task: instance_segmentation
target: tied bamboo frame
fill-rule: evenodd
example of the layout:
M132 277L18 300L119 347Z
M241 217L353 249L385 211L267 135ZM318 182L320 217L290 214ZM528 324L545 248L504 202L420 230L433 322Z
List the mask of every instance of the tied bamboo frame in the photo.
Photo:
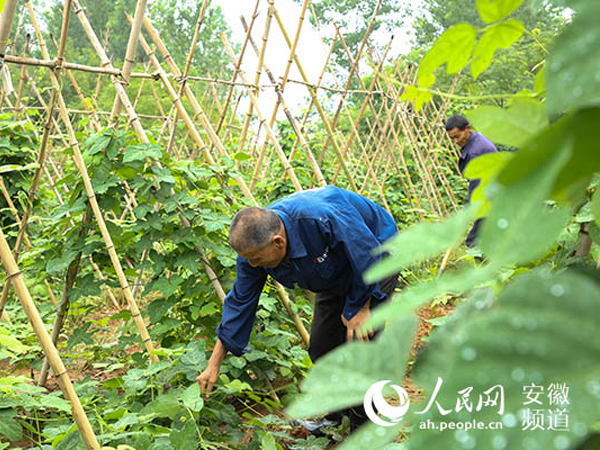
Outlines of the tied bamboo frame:
M193 77L188 75L189 65L193 51L193 40L185 70L181 72L171 57L147 17L140 14L140 20L157 47L171 73L165 72L158 60L151 62L155 69L155 73L139 72L131 72L129 78L137 77L148 81L153 90L153 96L158 99L154 86L155 81L159 83L169 92L175 116L167 134L174 137L174 127L180 120L185 124L188 134L202 153L206 162L215 163L214 150L222 157L230 157L223 142L233 127L235 114L228 109L236 89L240 89L235 106L244 94L243 90L247 90L250 97L252 90L271 88L278 94L278 102L268 122L261 113L262 120L258 126L262 128L271 127L279 105L285 110L285 83L297 83L306 87L310 96L309 108L306 112L302 124L298 125L291 115L288 118L296 134L296 140L290 155L277 151L277 156L286 166L285 176L290 176L296 189L302 189L290 163L296 147L300 145L312 167L319 184L324 184L324 177L318 175L321 169L319 162L309 156L311 149L303 130L312 108L316 108L326 128L328 144L324 147L324 151L331 144L336 151L340 170L346 174L350 188L362 192L367 190L369 180L376 187L385 206L390 209L385 199L385 178L388 166L393 165L397 168L397 175L405 185L407 193L411 192L421 217L421 206L404 159L404 150L416 151L410 133L400 133L396 128L404 130L417 124L422 131L424 126L422 121L412 122L422 117L411 116L399 100L401 92L379 81L379 89L374 85L366 88L359 77L363 90L347 90L363 55L368 36L365 36L357 55L352 59L352 70L344 85L345 89L338 87L322 86L323 75L316 84L309 81L304 72L298 56L295 51L300 42L300 32L309 0L305 0L295 36L291 40L276 11L274 2L269 2L269 13L276 21L285 37L289 47L289 56L285 73L280 82L271 77L270 85L258 86L258 75L252 84L246 80L236 81L243 76L240 69L244 52L237 56L232 54L236 69L232 79L226 80L210 77ZM128 55L122 70L114 67L108 61L103 47L96 38L92 38L93 32L88 22L87 32L103 62L101 68L50 59L47 50L42 60L25 57L7 56L5 60L10 63L46 67L52 70L58 69L66 70L75 87L72 71L82 71L99 74L99 86L102 75L110 75L117 91L114 106L125 107L127 119L143 142L145 133L138 118L160 119L167 125L169 121L159 106L160 115L153 116L137 114L134 107L128 99L123 82L128 79L126 67L130 58ZM369 137L361 137L358 132L358 121L352 123L352 134L347 141L341 141L339 131L336 127L342 111L349 114L345 97L349 94L365 94L368 100L365 104L373 112L371 97L378 95L393 102L375 113L375 122L370 125ZM227 98L220 109L218 126L214 127L211 123L190 87L192 81L210 82L212 86L218 85L228 87ZM422 181L425 186L424 192L430 199L430 206L436 208L436 214L441 215L445 213L439 201L438 195L431 195L438 185L447 189L447 180L442 180L439 173L437 182L431 173L427 174L428 165L436 155L413 153L416 162L420 163ZM108 112L99 111L94 103L89 109L84 106L85 111L78 111L67 108L60 95L56 100L59 104L61 117L71 144L78 147L71 134L72 126L68 124L68 115L74 113L89 114L94 117L94 129L98 130L103 120L102 115L116 117L115 110ZM340 102L332 120L321 104L318 93L325 90L342 94ZM225 295L207 257L200 251L202 263L211 282L222 301ZM248 189L245 178L241 177L236 180L245 196L251 200L254 205L259 203L252 193L253 183ZM366 165L368 169L361 187L355 183L355 175L360 165ZM428 143L432 145L444 142L444 136L435 130L430 130L432 135L427 135ZM294 62L301 72L302 80L289 80L289 70ZM243 51L251 40L252 26L259 4L257 0L255 11L248 29ZM264 142L277 146L279 141L272 127ZM187 112L181 100L184 95L188 98L193 110L193 117ZM134 32L135 23L130 36L130 43L138 39L142 41L141 29ZM300 333L306 342L308 336L302 330L300 319L294 316ZM265 27L261 52L264 53L268 36L268 28ZM354 174L347 165L347 161L344 157L344 152L350 155L349 160L354 162ZM432 112L438 119L446 109L443 103L439 109ZM267 70L266 65L262 59L257 66L257 76L263 68ZM52 117L52 123L57 131L61 133L60 125ZM75 2L80 20L84 15L79 4ZM260 168L262 164L269 164L269 161L259 160L254 168ZM276 286L284 299L288 297L281 286ZM446 168L441 163L434 166L438 171ZM385 176L381 181L377 178L382 168ZM143 2L138 0L135 17L138 21L137 9ZM259 133L255 133L257 143L253 147L261 147L258 143ZM202 138L204 134L208 136L209 146ZM223 127L229 113L230 123ZM173 80L179 83L178 89L172 85ZM200 13L195 35L201 22ZM40 39L40 46L45 50L45 45ZM97 218L102 213L94 209ZM376 17L376 10L372 16L371 23ZM343 43L343 35L339 32L339 38ZM142 92L143 85L138 92L138 99ZM133 292L131 298L135 301L136 296ZM132 205L135 200L127 199ZM224 129L224 136L218 134ZM326 62L322 74L328 66ZM246 134L251 130L247 126ZM136 279L135 288L139 286ZM145 51L152 53L151 48ZM245 144L247 139L240 140ZM47 111L53 109L46 106ZM382 165L378 168L378 160ZM385 120L381 116L383 112Z

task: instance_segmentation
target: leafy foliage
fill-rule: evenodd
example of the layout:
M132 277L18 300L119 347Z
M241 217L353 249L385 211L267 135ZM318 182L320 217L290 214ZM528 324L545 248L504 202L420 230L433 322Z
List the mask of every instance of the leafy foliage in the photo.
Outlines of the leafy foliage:
M600 412L597 407L598 385L594 343L589 342L587 329L596 329L600 320L592 311L597 310L600 288L595 278L567 265L560 267L544 264L545 256L560 238L571 221L574 209L585 196L593 174L600 170L600 161L590 154L597 111L593 108L586 108L576 98L561 105L560 112L571 112L553 124L541 114L544 105L535 100L516 100L510 110L488 107L473 111L470 116L486 131L495 132L505 143L519 148L516 154L506 157L481 157L468 176L481 175L484 181L479 188L479 207L489 207L480 237L480 247L487 260L484 265L443 274L440 278L416 284L396 295L395 301L378 309L372 317L372 326L391 321L391 326L383 334L393 333L394 323L410 316L415 308L438 296L451 292L470 295L416 360L413 371L417 383L431 392L436 380L444 383L431 408L425 417L411 416L406 420L413 425L408 448L485 448L540 447L570 448L581 442L600 419ZM527 410L522 401L523 385L548 383L565 382L571 389L573 403L578 405L569 429L564 432L528 433L519 423L526 423ZM449 73L466 65L474 44L474 28L461 24L453 27L441 36L436 45L424 59L419 74L420 89L412 92L422 104L437 66L449 61ZM458 215L438 225L419 225L398 238L384 249L396 251L366 275L371 281L414 263L429 253L429 249L407 257L401 254L403 248L411 249L427 239L429 230L436 236L449 236L430 250L442 251L444 243L453 245L455 232L462 228ZM428 419L444 421L455 403L453 421L500 420L504 425L502 432L479 429L435 433L418 427L416 422ZM474 404L467 408L457 400L457 393L481 393L494 385L504 388L506 412L476 409ZM484 21L506 23L505 19L521 2L478 2L477 7ZM362 448L360 443L371 438L372 448L382 448L397 434L383 429L378 440L372 424L346 442L344 448ZM304 382L308 388L320 380L319 390L331 390L333 398L344 390L322 377L319 362ZM390 354L373 352L371 379L387 379L389 374L378 368L381 361L389 362ZM451 42L466 42L460 60L447 57ZM584 36L587 30L576 19L565 32L566 36ZM566 99L556 85L548 83L547 99ZM580 60L572 68L588 76L587 61ZM336 371L351 372L352 366L343 364L338 368L329 370L329 377ZM513 278L504 286L506 279L501 273L510 267ZM302 414L301 400L289 410L294 414ZM332 352L331 361L348 350L342 348ZM312 413L327 411L329 405L311 409ZM395 357L402 363L407 355L407 350ZM408 339L412 334L409 328L399 339ZM399 383L404 374L397 374L394 380ZM573 348L582 352L574 359ZM543 266L530 272L531 265ZM519 129L528 129L520 137ZM524 123L517 126L520 116Z

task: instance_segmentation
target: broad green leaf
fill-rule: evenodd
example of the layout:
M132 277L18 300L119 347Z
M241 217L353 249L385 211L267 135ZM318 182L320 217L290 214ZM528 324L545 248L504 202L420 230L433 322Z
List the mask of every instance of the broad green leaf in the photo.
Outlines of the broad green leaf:
M224 383L223 387L226 392L231 394L234 393L240 393L246 391L252 391L252 387L249 384L238 379L234 379L234 380Z
M136 161L143 161L147 158L160 158L162 151L160 146L148 144L141 144L139 145L129 146L125 148L125 154L123 158L123 163L126 163Z
M4 436L6 438L10 441L19 441L22 437L22 427L17 420L14 419L16 412L12 409L4 409L0 410L0 436Z
M494 106L483 106L479 108L465 112L465 115L474 128L494 142L500 144L516 147L520 147L533 137L548 125L548 121L543 111L543 104L536 100L530 99L516 99L511 106L507 109Z
M0 174L9 172L22 171L32 170L36 169L39 165L36 163L31 163L23 166L12 164L0 166Z
M556 39L552 50L548 57L546 66L547 110L549 115L558 114L568 110L590 106L600 105L600 81L598 63L600 59L600 27L598 27L598 17L600 17L600 2L592 1L586 3L586 7L575 16L572 22Z
M514 19L510 19L504 22L490 26L481 37L476 45L471 63L471 69L472 77L475 79L491 64L496 50L500 48L507 49L522 36L524 28L523 24L519 21Z
M184 405L191 410L195 412L199 412L204 406L204 402L201 396L200 387L196 382L187 388L182 397L182 401Z
M505 186L495 183L488 187L487 192L491 196L492 204L489 214L482 227L479 245L484 253L491 260L499 264L525 263L542 255L557 238L569 219L568 211L560 209L546 213L546 207L543 202L548 197L555 178L570 156L566 148L547 161L540 163L538 169L526 178Z
M172 419L182 410L182 408L177 398L174 394L164 394L157 397L143 408L140 415L154 414L157 417L166 417Z
M420 223L400 233L376 250L378 253L385 252L390 252L391 256L387 257L367 271L364 275L365 281L370 284L398 272L405 267L436 255L456 245L464 235L476 210L475 206L470 206L459 211L451 217L440 223L430 222Z
M25 352L30 348L22 344L19 340L14 337L7 334L6 330L0 327L0 352L3 346L4 347L10 350L9 351L16 354Z
M138 415L134 414L126 414L119 420L111 425L112 431L118 433L124 431L127 426L139 423Z
M320 359L302 383L302 395L289 408L287 412L293 417L306 417L334 411L362 403L367 390L374 383L383 379L389 379L399 384L404 377L405 365L408 358L416 325L416 317L412 315L395 321L373 342L366 343L362 342L347 344L337 348Z
M409 409L412 414L425 409L439 376L444 381L435 400L449 413L442 416L435 404L425 414L408 416L413 425L409 448L432 448L456 449L475 448L538 449L577 448L576 444L600 418L600 340L589 338L596 335L600 324L600 287L592 280L576 272L552 273L537 271L520 276L511 282L497 300L490 290L484 290L458 307L447 324L434 333L422 357L417 357L413 372L418 386L424 389L426 398L420 406ZM467 432L421 430L418 423L429 419L437 423L441 421L501 421L504 425L502 430L471 430ZM498 414L498 405L476 409L479 394L496 385L502 386L504 393L504 414ZM552 410L567 407L569 416L567 432L547 430ZM551 404L548 389L552 383L564 383L568 389L568 405ZM524 430L528 410L541 409L545 430ZM458 391L472 387L469 399L473 403L471 414L465 408L456 413ZM525 405L527 398L524 388L533 384L544 389L538 404Z
M176 450L197 450L198 446L198 438L197 434L196 425L193 420L187 420L185 424L181 430L173 429L169 436L170 440Z
M56 409L63 412L70 413L71 411L71 407L70 403L66 400L60 397L53 395L43 395L42 398L42 403L45 408L51 408Z
M600 226L600 188L598 187L597 187L593 195L591 202L591 211L595 221L598 226Z
M504 19L514 11L522 4L524 0L476 0L476 7L483 21L489 23L500 21Z
M205 340L199 340L201 341L192 342L188 344L186 352L182 355L178 365L179 369L183 372L188 380L193 381L202 371L206 366Z
M249 154L242 152L238 152L233 155L233 157L235 160L242 161L246 160L251 159L251 156Z
M76 450L81 440L80 432L76 429L72 431L65 437L55 446L56 450ZM55 440L53 444L57 441Z
M465 177L472 179L480 179L480 183L471 196L471 203L480 202L481 206L476 217L486 217L490 203L485 194L487 186L494 180L496 176L514 156L514 153L504 152L498 152L496 153L490 153L482 155L470 161L465 171Z
M467 64L471 56L476 39L477 31L473 26L467 23L461 23L453 26L444 32L439 38L435 45L424 57L420 65L418 75L418 85L425 88L432 86L435 80L435 72L438 67L447 62L447 72L450 74L456 73Z
M153 282L147 287L145 291L155 290L159 290L167 298L176 292L178 287L183 280L175 275L170 278L163 276Z
M263 437L261 441L261 449L264 450L277 450L277 447L275 439L272 434L272 433L268 432L263 435Z
M401 96L400 100L405 101L410 101L414 102L416 111L419 111L425 103L429 102L432 98L432 94L429 90L422 89L416 86L406 86L405 90Z

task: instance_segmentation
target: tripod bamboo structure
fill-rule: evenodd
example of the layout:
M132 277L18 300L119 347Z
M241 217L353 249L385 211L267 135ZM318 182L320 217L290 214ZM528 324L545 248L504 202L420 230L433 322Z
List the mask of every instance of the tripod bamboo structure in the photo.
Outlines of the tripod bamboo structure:
M15 92L2 88L0 112L9 112L17 119L32 122L41 133L37 164L30 186L27 207L20 216L4 184L2 197L7 201L18 233L12 250L0 229L0 248L7 275L1 282L0 313L8 321L4 308L12 283L48 358L40 381L45 381L48 365L52 368L73 408L73 414L88 448L100 448L56 350L56 340L67 311L70 290L81 266L89 261L99 279L104 280L106 276L96 262L79 254L65 271L65 281L52 335L48 337L22 277L27 268L19 268L18 256L24 242L26 249L33 245L26 230L40 185L45 186L62 206L69 187L57 185L71 156L87 195L86 220L98 227L111 265L150 362L158 360L144 315L144 299L139 297L146 281L141 267L148 256L146 251L138 262L121 255L109 231L108 221L138 220L134 211L139 206L135 191L123 180L125 206L119 217L100 208L81 149L80 134L90 135L127 124L142 144L159 143L165 153L177 159L199 159L212 168L235 164L234 187L250 205L266 205L271 200L263 186L266 174L274 175L292 191L334 184L373 198L393 214L399 192L416 220L447 217L458 205L447 175L456 171L452 145L440 123L445 115L448 101L432 104L418 112L400 99L406 85L414 84L417 66L389 53L391 40L380 55L370 49L370 32L378 16L379 1L354 56L338 26L327 45L321 35L324 59L314 78L307 70L312 64L301 58L302 30L306 30L308 11L315 15L309 0L303 0L295 31L289 34L277 9L277 0L257 0L251 17L242 18L245 37L237 52L224 34L220 39L231 64L210 74L192 72L197 42L211 2L205 0L199 9L185 63L178 66L147 12L147 0L138 0L133 16L123 64L111 61L106 49L110 29L103 44L78 0L66 0L55 58L51 55L30 1L24 1L36 39L26 43L22 56L6 53L18 0L7 0L0 22L0 64L20 69L12 73ZM71 9L81 24L100 63L96 66L87 61L69 61L65 50ZM225 300L224 276L214 270L215 254L196 246L201 268L221 302ZM275 281L273 285L306 346L310 337L285 288ZM283 37L287 50L282 68L271 67L268 44L276 33ZM350 66L348 74L334 70L331 58L336 43L343 48ZM39 90L39 77L26 70L31 67L45 69L52 88L49 93ZM115 93L108 111L98 108L100 93ZM86 91L78 76L98 76L93 92ZM303 89L307 96L300 106L290 93L291 89ZM283 146L285 123L292 129L292 145ZM115 308L122 305L109 287L104 286ZM183 213L179 217L182 229L192 225ZM160 169L158 158L147 158L146 163ZM256 56L251 76L245 62ZM322 137L313 134L318 122L324 129ZM275 96L272 105L265 106L266 93ZM126 275L122 260L138 275ZM57 305L49 282L45 282L49 297ZM259 16L264 17L264 27L258 31ZM144 52L146 65L136 60ZM316 33L322 33L315 16ZM225 188L218 172L214 177ZM66 95L71 87L76 95ZM369 67L369 80L363 77Z

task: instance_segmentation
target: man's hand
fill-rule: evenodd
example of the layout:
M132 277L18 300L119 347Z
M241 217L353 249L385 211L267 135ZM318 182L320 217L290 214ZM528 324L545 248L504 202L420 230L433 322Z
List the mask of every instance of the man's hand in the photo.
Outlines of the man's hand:
M216 343L208 363L207 367L196 379L200 387L202 395L206 398L210 396L212 389L218 378L220 367L227 352L227 350L222 343L220 339L217 339Z
M369 337L373 337L373 329L362 330L362 326L367 322L370 317L370 298L366 303L356 314L352 319L348 320L342 315L341 318L347 329L347 341L352 343L355 333L358 340L364 342L369 341Z
M206 398L210 397L211 392L215 383L217 382L220 367L209 364L205 370L195 379L199 384L201 391L202 395Z

